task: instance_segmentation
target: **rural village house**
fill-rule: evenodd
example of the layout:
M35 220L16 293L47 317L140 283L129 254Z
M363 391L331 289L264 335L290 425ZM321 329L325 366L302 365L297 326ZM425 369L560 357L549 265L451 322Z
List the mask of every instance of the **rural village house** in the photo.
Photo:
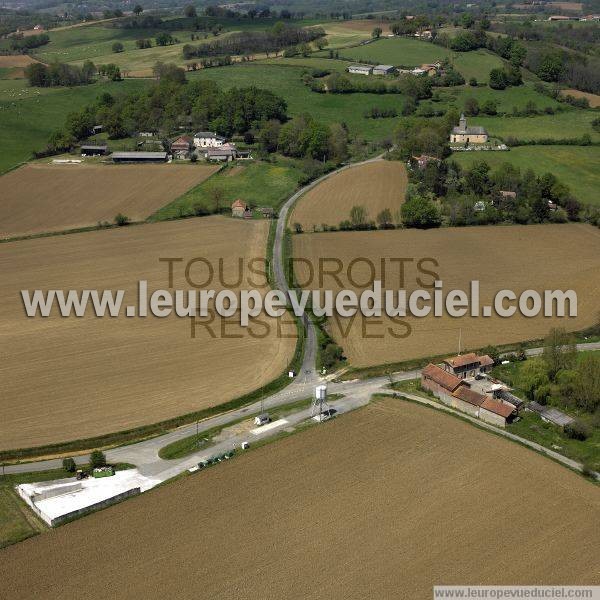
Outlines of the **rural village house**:
M189 158L193 145L193 138L184 134L172 142L171 147L171 152L174 158L180 159L184 159Z
M488 135L486 130L480 126L467 126L467 122L466 117L462 114L459 121L459 125L453 128L450 137L450 143L486 143L488 140Z
M209 148L220 147L226 142L226 138L223 137L214 132L197 132L194 136L193 144L197 148Z
M474 353L467 353L467 354L445 359L442 364L444 370L462 379L466 377L473 377L480 373L487 373L493 368L493 360L487 355L480 356Z
M218 161L224 161L228 162L232 161L237 158L237 151L235 145L229 143L216 147L210 147L206 148L204 155L207 160Z
M375 75L388 75L393 74L396 70L394 66L390 65L378 65L374 67L372 73Z
M424 154L419 156L413 156L410 158L415 162L417 167L421 170L425 169L429 163L434 163L438 164L442 161L439 158Z
M249 212L251 218L251 212L245 202L240 199L236 199L232 204L231 209L232 213L232 217L241 218L247 218Z
M369 65L361 65L353 64L355 65L350 65L347 69L349 73L365 75L371 75L373 72L373 67Z
M511 394L505 397L497 395L501 391L505 390L504 386L498 386L494 385L485 390L479 386L480 392L473 388L476 382L467 381L436 365L430 364L423 369L421 376L421 386L425 389L430 391L443 403L471 416L500 427L505 427L517 413L522 402ZM507 398L515 398L519 405L518 407Z

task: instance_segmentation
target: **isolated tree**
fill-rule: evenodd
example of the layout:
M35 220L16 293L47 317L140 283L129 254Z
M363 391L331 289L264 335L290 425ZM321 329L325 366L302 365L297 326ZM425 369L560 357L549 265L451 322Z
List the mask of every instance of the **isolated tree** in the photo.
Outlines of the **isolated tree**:
M381 37L382 33L382 29L380 27L376 27L372 30L372 34L371 34L374 39L378 39Z
M392 211L388 208L386 208L379 212L376 218L378 224L381 229L388 229L392 227L393 223Z
M441 223L441 217L437 207L430 197L414 194L401 206L401 213L402 221L405 227L423 229L439 227Z
M73 458L64 458L62 462L63 470L64 470L71 473L75 472L76 468L76 464Z
M367 224L367 220L368 216L367 211L365 207L361 205L356 205L351 208L350 213L350 220L354 228L359 228L363 227Z
M210 194L211 200L215 208L215 213L220 213L222 205L224 201L225 195L224 190L220 187L215 187L211 189Z
M490 71L489 78L489 84L490 88L498 90L502 90L506 88L508 84L505 71L500 68L495 68Z
M194 6L190 4L190 5L185 6L184 11L184 16L188 18L193 18L197 17L197 12L195 6Z
M136 15L140 15L143 11L144 10L142 6L140 4L136 4L133 9L133 13Z
M301 224L297 222L296 221L293 225L295 233L298 234L304 233L303 232L303 228Z
M315 42L316 47L320 50L323 50L326 46L330 45L329 44L328 40L324 37L319 37Z
M562 328L553 328L545 339L544 342L543 359L547 369L547 373L550 380L554 381L560 370L573 368L577 359L577 351L575 342L573 337Z
M478 100L473 97L469 97L465 99L464 107L464 111L467 116L475 116L479 113L480 109Z
M90 455L90 464L92 468L102 467L106 465L106 456L102 451L98 450L93 450Z
M115 224L120 227L129 224L130 220L129 217L126 216L121 213L119 213L115 216L114 220Z
M112 46L112 52L116 53L120 53L124 51L124 47L122 43L120 42L114 42Z

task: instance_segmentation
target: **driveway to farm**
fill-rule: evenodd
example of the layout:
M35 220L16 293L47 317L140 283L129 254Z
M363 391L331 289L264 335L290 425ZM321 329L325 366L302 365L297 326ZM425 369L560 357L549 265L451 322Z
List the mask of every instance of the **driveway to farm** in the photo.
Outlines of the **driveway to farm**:
M420 370L396 372L389 376L334 382L319 376L316 371L317 339L314 323L304 316L306 335L302 369L290 385L263 400L199 422L186 425L162 435L135 443L107 450L105 454L109 463L124 462L136 465L143 475L165 481L183 472L208 457L231 449L233 445L238 445L242 438L238 436L180 459L170 460L161 459L158 454L161 448L175 441L252 417L263 410L267 411L311 397L318 382L327 382L329 393L343 395L342 399L331 402L332 406L341 413L366 405L373 394L385 392L389 393L390 376L395 382L420 377ZM273 261L275 284L280 291L289 292L285 274L283 247L287 217L290 209L301 196L324 180L344 170L383 159L379 156L363 162L345 166L324 176L301 189L288 199L280 209L273 249ZM581 465L557 453L500 429L495 428L452 409L420 396L402 394L416 402L456 414L498 434L517 441L549 456L571 468L581 470ZM62 461L58 459L48 460L5 466L5 473L17 473L41 471L60 467ZM286 417L285 427L289 428L310 417L310 409L304 409ZM242 436L247 440L260 440L280 432L283 428L275 428L257 436ZM600 350L600 342L578 344L577 350ZM543 348L527 349L528 356L536 356L542 353ZM79 465L89 461L89 454L74 458Z

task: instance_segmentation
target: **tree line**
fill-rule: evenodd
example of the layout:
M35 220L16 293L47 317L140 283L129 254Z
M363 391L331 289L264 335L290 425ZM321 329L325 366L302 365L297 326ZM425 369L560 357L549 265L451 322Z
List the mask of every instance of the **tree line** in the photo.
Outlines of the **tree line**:
M186 60L197 57L206 57L224 55L240 55L263 52L267 54L277 54L285 48L311 42L325 35L324 31L321 27L301 28L278 22L269 31L249 31L234 33L223 38L213 40L196 46L187 44L183 47L183 55Z
M25 68L25 75L30 86L35 87L49 87L86 85L94 82L97 74L101 75L112 81L118 81L122 79L120 70L118 66L113 64L101 65L97 67L92 61L86 60L81 67L64 63L55 62L48 65L40 63L32 63Z

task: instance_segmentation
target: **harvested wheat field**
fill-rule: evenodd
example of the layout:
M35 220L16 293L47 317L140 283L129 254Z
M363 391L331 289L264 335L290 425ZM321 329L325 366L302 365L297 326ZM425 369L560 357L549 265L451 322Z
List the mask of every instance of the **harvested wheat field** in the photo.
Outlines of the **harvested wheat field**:
M94 225L101 221L111 221L120 212L133 220L142 220L204 180L218 170L219 166L181 165L88 165L82 164L52 165L36 163L27 165L0 177L0 239L44 232L59 231Z
M373 19L352 19L354 20L339 21L323 24L327 31L334 28L342 30L362 32L371 34L374 28L379 27L382 29L383 33L389 33L390 29L390 21L385 21Z
M0 551L0 591L13 600L41 597L45 600L102 596L113 598L254 598L280 600L394 598L429 600L433 584L599 584L597 550L600 540L597 521L600 504L599 490L576 474L520 446L473 427L457 419L423 407L391 399L375 403L326 424L240 456L228 462ZM77 577L64 576L77 564Z
M167 317L125 318L125 306L137 303L137 281L147 279L149 294L158 289L169 289L168 265L159 258L183 258L174 268L173 289L192 290L185 276L185 265L193 258L206 257L215 271L209 283L207 265L197 261L188 270L191 283L210 289L266 288L265 277L248 273L248 259L264 257L269 226L266 221L243 222L219 217L211 217L7 243L2 246L0 269L3 275L0 285L0 341L2 348L11 348L0 364L1 394L0 449L14 449L90 437L156 422L223 403L260 387L283 372L293 354L296 340L278 337L277 322L264 316L251 330L243 329L232 320L197 327L195 340L191 336L191 318L172 315ZM60 318L55 307L49 318L27 318L19 295L21 290L125 290L125 297L119 318L95 318L90 307L84 317ZM295 334L295 325L281 325L283 333ZM224 286L220 281L218 260L223 259Z
M380 319L357 316L353 319L334 317L328 320L332 334L354 367L370 366L447 353L456 352L461 329L463 350L540 338L546 335L551 327L564 327L573 332L597 323L600 288L600 231L586 224L525 226L454 228L424 231L410 230L323 233L293 236L294 256L307 259L313 265L314 277L311 282L309 266L300 262L296 267L298 283L306 287L337 290L350 288L360 290L372 287L372 280L381 280L384 289L397 290L405 286L408 293L424 286L431 286L436 278L442 279L445 292L456 289L469 293L471 280L480 280L480 305L492 304L494 294L507 288L518 294L530 288L542 293L546 290L575 290L578 297L578 316L570 318L525 317L518 315L505 319L495 315L489 318L468 316L453 318L444 313L442 317L398 318L396 323L385 317ZM320 258L331 259L323 265L330 270L337 270L334 260L343 261L338 281L331 275L324 275L322 286L318 279L318 262ZM381 277L381 259L385 259L385 278ZM350 262L365 257L368 261ZM402 264L395 259L408 259ZM400 271L404 263L404 278Z
M398 212L406 194L407 176L405 165L401 162L380 160L347 169L326 179L301 197L297 203L290 218L290 223L300 223L305 231L313 231L315 227L320 228L322 224L338 226L341 221L349 219L350 211L354 205L361 205L366 208L369 220L375 221L378 213L386 208L390 209L395 221Z

